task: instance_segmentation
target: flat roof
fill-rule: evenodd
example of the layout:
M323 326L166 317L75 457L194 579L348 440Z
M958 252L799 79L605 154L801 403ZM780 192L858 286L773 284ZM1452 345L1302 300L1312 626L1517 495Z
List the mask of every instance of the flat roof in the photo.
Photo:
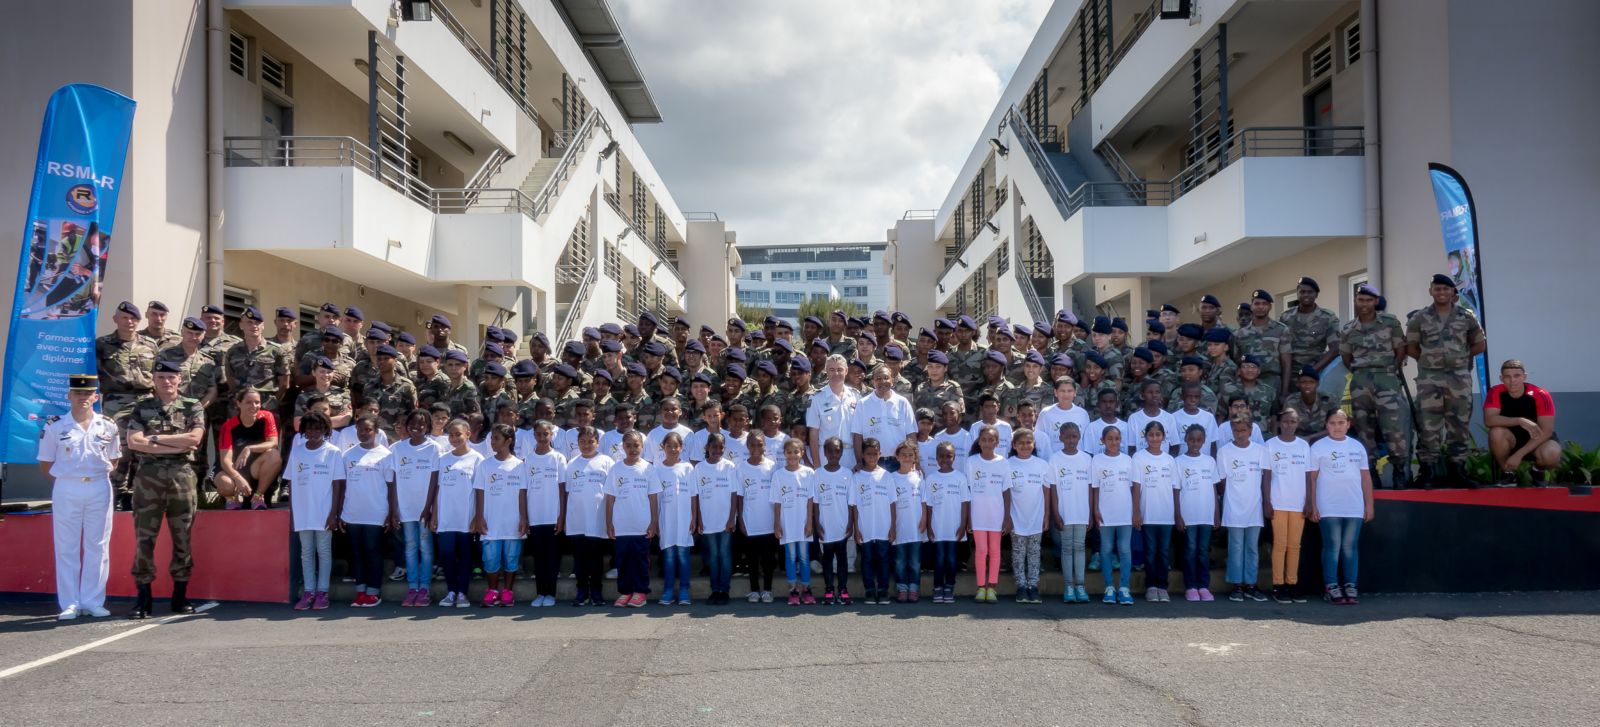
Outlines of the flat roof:
M606 0L555 0L555 4L607 88L630 123L660 123L662 118L636 61Z

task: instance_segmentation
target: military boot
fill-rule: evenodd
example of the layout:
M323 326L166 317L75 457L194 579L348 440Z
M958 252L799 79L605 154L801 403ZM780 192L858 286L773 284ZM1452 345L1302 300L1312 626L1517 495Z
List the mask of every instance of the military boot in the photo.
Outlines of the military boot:
M151 586L147 584L138 585L138 591L133 609L128 614L128 619L141 620L149 617L153 609L153 599Z
M1400 490L1408 489L1411 484L1411 477L1409 463L1405 462L1391 462L1391 485L1393 489Z
M187 581L174 581L170 603L172 612L179 614L191 614L197 612L186 596Z
M1419 463L1419 467L1415 483L1416 485L1425 490L1431 490L1434 485L1435 467L1437 466L1432 462L1424 461Z

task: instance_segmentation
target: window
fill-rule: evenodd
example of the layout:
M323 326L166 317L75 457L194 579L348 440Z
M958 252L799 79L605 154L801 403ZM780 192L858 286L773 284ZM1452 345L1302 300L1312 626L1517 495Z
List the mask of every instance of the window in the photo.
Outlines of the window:
M1308 84L1326 76L1332 71L1334 56L1330 39L1324 38L1315 46L1307 52L1306 61L1306 75Z
M1346 67L1354 64L1360 60L1361 46L1361 29L1359 20L1352 20L1342 31L1344 47L1344 61Z
M770 280L773 282L797 282L801 279L799 271L786 271L776 270L770 272Z
M770 291L760 290L739 290L736 295L738 302L743 304L756 305L769 305L771 300Z
M779 305L798 305L804 302L805 294L801 292L780 291L776 293L775 303Z
M855 268L850 269L845 269L843 272L843 278L846 280L863 280L867 279L868 273L868 269Z
M809 281L832 281L836 279L836 270L808 270L806 273L806 279Z
M763 277L762 271L748 271L746 275L746 279L758 282L762 281Z
M225 318L225 330L234 334L238 334L239 330L238 324L246 307L257 305L256 295L253 291L224 283L223 290L223 306Z
M248 78L248 43L245 37L235 32L230 32L229 45L229 69L242 77Z
M813 302L827 302L833 298L827 293L810 293L810 300Z
M289 96L289 70L287 65L279 61L263 51L260 57L260 79L263 84L284 94Z
M842 286L840 290L841 296L846 297L859 298L863 298L868 295L867 286Z
M316 317L320 312L320 306L314 305L301 304L298 309L298 316L301 326L301 333L318 330Z

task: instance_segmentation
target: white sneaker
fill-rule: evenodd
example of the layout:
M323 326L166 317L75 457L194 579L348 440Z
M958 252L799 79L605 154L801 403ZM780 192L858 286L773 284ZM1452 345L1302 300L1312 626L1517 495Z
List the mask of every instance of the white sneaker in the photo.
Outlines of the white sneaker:
M406 568L397 565L390 575L388 580L397 582L406 580Z
M760 601L763 603L773 603L773 594L769 591L762 591L760 594Z
M472 604L469 597L466 593L456 593L457 597L455 603L455 608L461 609L466 608L470 608Z
M751 603L759 603L762 599L761 593L757 591L751 591L747 597L747 601Z
M66 621L75 620L79 615L79 610L77 606L69 606L58 614L57 621Z
M447 608L452 607L456 604L457 594L454 592L448 592L446 596L439 601L438 606Z
M96 618L103 618L108 617L112 614L110 611L102 606L88 608L87 610L90 615Z
M605 573L604 578L608 580L616 580L618 577L618 570L614 568L609 570Z
M542 597L544 607L554 607L556 604L556 598L552 595L546 595Z

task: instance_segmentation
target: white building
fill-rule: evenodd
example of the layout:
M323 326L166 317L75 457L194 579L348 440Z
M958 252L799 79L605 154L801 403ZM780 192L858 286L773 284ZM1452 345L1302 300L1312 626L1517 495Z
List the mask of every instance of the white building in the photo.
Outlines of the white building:
M806 300L839 300L860 305L866 312L895 307L891 263L886 258L886 243L868 243L775 246L743 245L737 248L743 265L737 282L737 297L740 304L771 308L774 315L796 321L798 308Z
M1588 210L1600 189L1600 144L1578 119L1597 118L1600 98L1571 90L1591 86L1600 53L1589 37L1600 24L1600 4L1582 0L1505 3L1492 0L1058 0L1049 11L936 214L900 220L888 233L901 274L902 307L914 316L946 311L1044 321L1059 307L1139 318L1146 309L1173 302L1192 320L1199 295L1212 292L1229 308L1263 287L1284 303L1301 274L1319 279L1322 304L1349 320L1355 285L1371 281L1387 295L1391 310L1401 315L1426 305L1428 278L1445 268L1439 221L1427 172L1429 161L1450 165L1471 183L1478 211L1491 382L1501 360L1516 357L1528 363L1530 379L1556 393L1562 433L1590 443L1600 437L1600 395L1587 360L1548 343L1566 332L1570 315L1586 309L1600 259ZM904 296L922 289L922 304Z
M92 82L129 95L138 105L105 296L107 301L159 299L191 315L206 302L313 310L325 300L362 307L368 317L417 332L436 311L454 317L456 338L475 344L485 324L570 336L582 325L637 316L644 309L716 321L733 310L734 237L715 216L687 221L630 128L662 117L605 0L137 0L24 4L7 25L1 96L9 99L8 136L0 145L0 196L13 201L0 221L0 255L16 256L44 103L56 86ZM61 53L62 37L96 38L71 53Z

